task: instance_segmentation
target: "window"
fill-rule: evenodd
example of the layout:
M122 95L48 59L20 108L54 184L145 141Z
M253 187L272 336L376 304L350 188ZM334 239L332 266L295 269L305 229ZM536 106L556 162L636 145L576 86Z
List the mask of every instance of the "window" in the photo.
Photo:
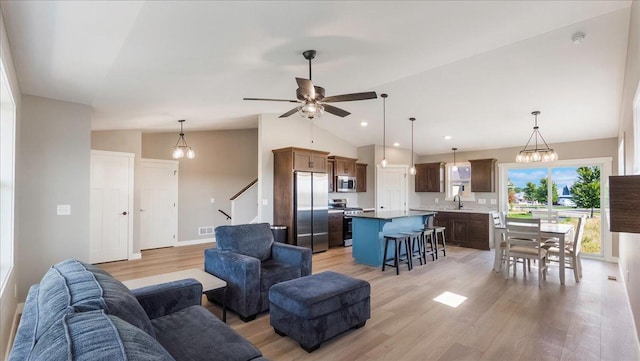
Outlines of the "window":
M13 234L14 230L14 192L15 188L14 175L15 129L16 108L15 103L5 70L4 64L0 61L0 296L4 293L5 284L13 266L14 240Z
M446 179L447 190L446 188L446 200L452 200L454 196L459 195L461 196L461 200L467 200L471 201L475 200L474 195L471 191L471 168L470 163L464 162L458 162L455 167L451 164L446 165L447 174Z

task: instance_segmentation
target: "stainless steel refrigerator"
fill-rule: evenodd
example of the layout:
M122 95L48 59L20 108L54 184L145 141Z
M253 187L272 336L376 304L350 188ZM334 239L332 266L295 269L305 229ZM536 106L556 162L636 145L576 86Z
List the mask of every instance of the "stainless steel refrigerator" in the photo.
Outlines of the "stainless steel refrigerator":
M309 248L315 253L328 250L328 175L324 173L316 173L295 171L294 176L294 213L295 217L294 222L294 233L297 245Z

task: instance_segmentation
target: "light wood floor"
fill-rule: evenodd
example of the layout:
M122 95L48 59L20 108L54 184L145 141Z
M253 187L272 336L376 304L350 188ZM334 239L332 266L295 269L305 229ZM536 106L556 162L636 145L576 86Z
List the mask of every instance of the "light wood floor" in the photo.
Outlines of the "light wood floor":
M557 268L553 265L542 289L537 286L537 272L533 269L524 279L520 264L516 279L505 280L503 275L492 271L493 252L448 247L448 256L422 266L416 265L410 273L403 267L398 277L393 269L383 272L379 269L356 264L351 257L351 248L337 248L313 256L313 273L329 269L363 279L371 283L371 318L363 328L346 332L322 344L319 350L309 354L290 338L277 336L270 327L268 313L261 314L255 321L244 323L232 312L228 312L228 323L262 351L265 357L276 360L589 360L640 361L640 355L622 282L607 280L608 274L619 276L617 265L598 261L584 260L583 280L576 285L571 271L567 271L567 285L559 285ZM124 280L189 268L203 269L203 250L212 245L211 244L144 251L142 260L107 263L99 265L119 279ZM446 290L467 297L466 301L455 309L432 300ZM219 316L221 312L220 306L210 304L203 297L203 305Z

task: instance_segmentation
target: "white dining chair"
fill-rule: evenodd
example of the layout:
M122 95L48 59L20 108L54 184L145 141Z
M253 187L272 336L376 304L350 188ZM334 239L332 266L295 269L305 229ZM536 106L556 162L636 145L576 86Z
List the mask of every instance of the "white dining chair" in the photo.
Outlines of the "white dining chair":
M586 220L586 216L580 216L578 219L577 229L574 239L566 244L564 249L565 257L565 267L573 269L574 273L574 278L576 282L579 282L582 275L581 252L581 246ZM552 245L546 244L542 247L547 249L550 261L559 261L560 250L558 245Z
M507 265L505 274L505 278L509 279L509 266L513 263L514 277L516 276L517 259L530 260L536 260L538 264L538 285L541 286L542 279L546 280L547 268L547 250L541 247L540 226L540 219L533 219L511 218L507 217L505 222L506 232L506 245ZM526 272L525 267L525 262L523 262L523 272Z

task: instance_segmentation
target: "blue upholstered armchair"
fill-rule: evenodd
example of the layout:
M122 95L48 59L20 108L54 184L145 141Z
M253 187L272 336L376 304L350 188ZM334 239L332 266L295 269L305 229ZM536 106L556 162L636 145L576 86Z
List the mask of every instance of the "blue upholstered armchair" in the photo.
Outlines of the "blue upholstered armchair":
M311 274L312 254L310 249L275 242L268 223L228 226L219 226L215 230L217 248L205 249L205 271L227 282L227 306L238 314L241 319L246 322L253 320L258 313L269 309L269 301L268 296L269 288L277 283L297 278ZM216 301L221 302L220 295L211 293L207 295L210 301Z

